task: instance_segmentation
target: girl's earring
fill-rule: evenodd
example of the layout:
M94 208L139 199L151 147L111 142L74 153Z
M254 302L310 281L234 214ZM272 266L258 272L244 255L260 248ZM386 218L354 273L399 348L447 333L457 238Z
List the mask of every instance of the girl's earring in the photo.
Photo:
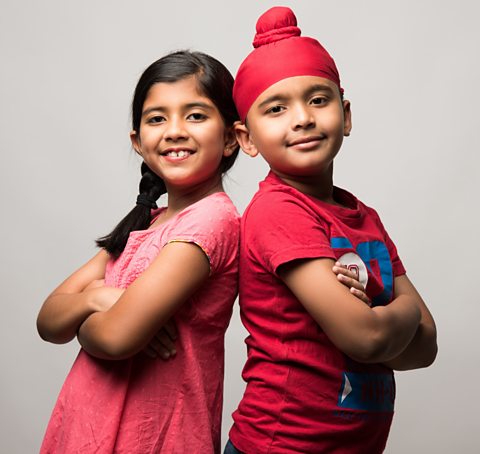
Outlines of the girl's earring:
M223 155L226 156L230 156L233 152L233 148L230 146L226 146L224 149L224 151Z

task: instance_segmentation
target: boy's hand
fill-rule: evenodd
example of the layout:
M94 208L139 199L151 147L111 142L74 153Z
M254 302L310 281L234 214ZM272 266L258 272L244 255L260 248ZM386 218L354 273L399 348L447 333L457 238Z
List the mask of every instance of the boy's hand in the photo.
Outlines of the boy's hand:
M365 288L360 282L356 273L350 270L344 265L343 266L340 262L336 262L333 268L333 272L336 274L339 281L346 286L349 287L351 293L355 296L361 300L366 304L371 307L371 301L365 292Z
M175 356L176 354L175 342L177 338L177 330L173 319L170 319L157 333L144 350L144 353L152 359L159 357L165 360Z

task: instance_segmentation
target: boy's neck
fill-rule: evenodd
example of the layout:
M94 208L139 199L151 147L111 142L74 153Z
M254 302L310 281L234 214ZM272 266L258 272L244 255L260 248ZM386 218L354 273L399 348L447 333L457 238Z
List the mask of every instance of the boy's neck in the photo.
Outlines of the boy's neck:
M333 164L323 175L305 176L295 176L283 174L272 169L275 174L286 183L304 194L314 197L326 203L334 205L342 205L334 199L333 172Z

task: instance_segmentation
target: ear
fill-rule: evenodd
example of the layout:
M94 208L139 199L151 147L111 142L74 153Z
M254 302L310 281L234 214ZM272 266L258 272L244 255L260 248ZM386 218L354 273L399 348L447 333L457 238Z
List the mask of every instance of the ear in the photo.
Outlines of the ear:
M226 157L232 155L236 148L238 144L233 127L232 128L228 128L225 133L225 143L223 155Z
M238 121L234 123L234 129L237 141L244 152L250 156L254 157L258 155L258 150L252 141L250 133L248 129L244 123Z
M136 153L142 156L140 141L140 140L139 136L135 130L132 130L130 133L130 139L133 147Z
M344 136L349 136L352 128L352 123L351 106L350 101L346 100L343 101L344 122Z

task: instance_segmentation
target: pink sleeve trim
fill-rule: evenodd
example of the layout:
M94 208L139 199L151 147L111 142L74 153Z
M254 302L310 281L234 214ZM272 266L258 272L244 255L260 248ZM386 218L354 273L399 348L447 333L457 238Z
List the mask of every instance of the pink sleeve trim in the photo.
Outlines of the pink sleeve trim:
M209 275L213 274L212 273L212 261L210 256L203 246L197 241L193 239L183 238L178 238L176 239L172 239L168 241L167 241L165 245L177 242L190 243L194 244L200 248L206 256L208 260L209 264L209 270L210 268Z

